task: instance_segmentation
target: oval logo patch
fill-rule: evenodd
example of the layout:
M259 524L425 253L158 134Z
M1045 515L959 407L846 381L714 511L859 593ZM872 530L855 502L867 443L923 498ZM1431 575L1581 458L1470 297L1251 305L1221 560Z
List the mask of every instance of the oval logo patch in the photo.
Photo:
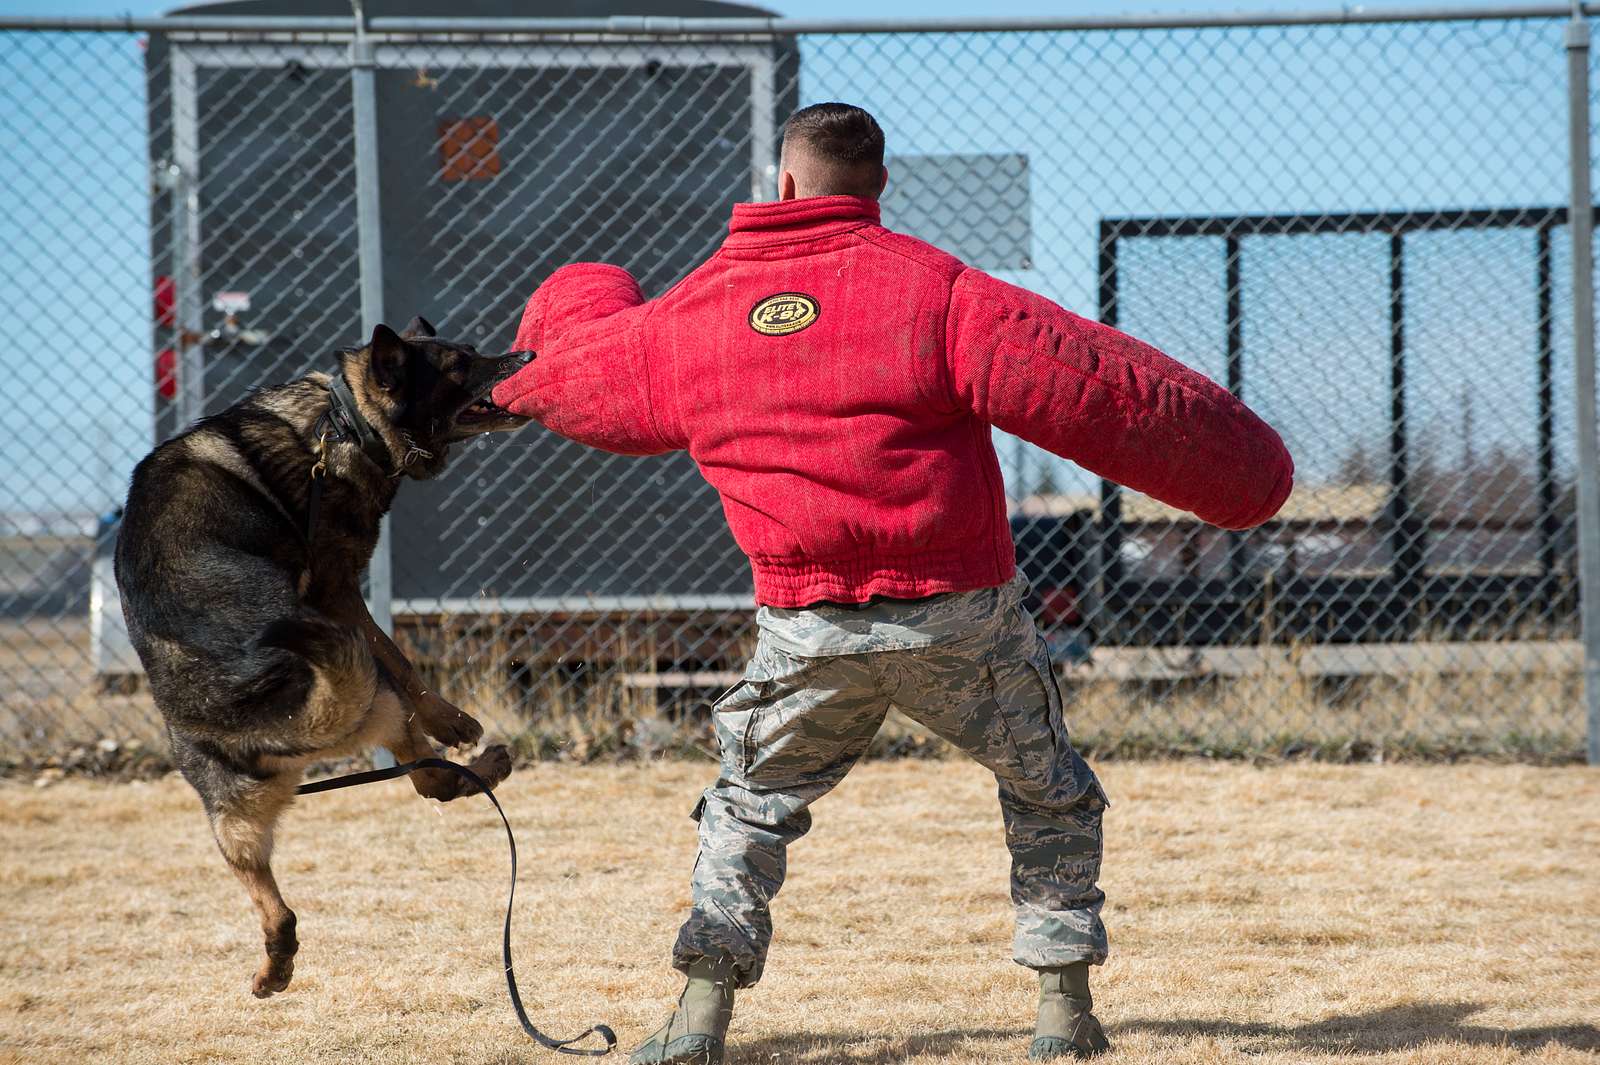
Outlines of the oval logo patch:
M777 336L791 334L804 329L816 321L820 313L820 307L815 299L802 293L786 292L767 297L756 304L750 312L748 320L752 329L764 335Z

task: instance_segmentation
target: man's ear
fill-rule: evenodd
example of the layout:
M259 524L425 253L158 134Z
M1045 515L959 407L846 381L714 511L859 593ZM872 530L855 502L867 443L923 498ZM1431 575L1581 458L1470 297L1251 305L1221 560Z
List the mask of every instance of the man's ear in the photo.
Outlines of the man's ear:
M380 389L389 394L397 393L403 386L408 355L407 347L403 339L395 334L387 325L381 323L375 326L369 345L371 372Z
M400 335L404 338L430 338L438 336L435 327L427 320L419 315L412 318Z
M787 170L783 170L780 175L778 189L778 201L785 201L796 199L796 183L793 173Z
M878 194L880 197L886 189L889 181L889 171L886 165L882 169Z

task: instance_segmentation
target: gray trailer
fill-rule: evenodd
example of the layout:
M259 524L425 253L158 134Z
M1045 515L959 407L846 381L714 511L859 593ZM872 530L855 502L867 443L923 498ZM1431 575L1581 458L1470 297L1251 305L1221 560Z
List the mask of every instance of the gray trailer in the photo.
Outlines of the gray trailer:
M649 295L662 291L716 248L733 202L773 195L776 123L794 106L799 60L794 41L766 35L730 38L510 33L493 36L375 32L369 35L378 166L365 174L358 162L350 35L250 31L158 33L149 42L154 280L156 285L157 439L236 401L250 389L333 365L335 346L361 340L364 284L379 267L382 316L397 325L418 312L487 352L509 348L527 294L555 267L571 261L605 259L631 268ZM684 607L723 608L749 599L749 570L722 524L715 497L683 454L638 461L598 454L532 428L469 445L442 481L407 486L392 517L390 589L397 613L525 612L573 601L618 603L641 589ZM703 0L625 0L621 3L380 0L366 5L365 17L765 16L757 9ZM350 15L342 0L247 0L185 8L174 14L247 17ZM377 254L358 239L361 183L377 181ZM705 516L686 529L683 514Z

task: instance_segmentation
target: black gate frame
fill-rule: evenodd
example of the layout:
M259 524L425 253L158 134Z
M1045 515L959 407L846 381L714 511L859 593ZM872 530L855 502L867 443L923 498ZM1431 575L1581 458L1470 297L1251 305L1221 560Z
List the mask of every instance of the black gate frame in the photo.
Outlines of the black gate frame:
M1274 596L1287 611L1286 623L1273 626L1274 640L1313 636L1324 641L1415 639L1429 602L1456 606L1450 613L1470 616L1476 604L1535 596L1559 617L1575 618L1575 594L1562 594L1559 564L1561 526L1554 446L1554 362L1551 233L1569 220L1566 207L1216 216L1106 217L1099 223L1099 321L1114 327L1118 324L1118 242L1124 238L1213 237L1224 240L1226 319L1226 388L1245 399L1241 238L1252 236L1386 234L1389 238L1390 432L1389 501L1384 518L1393 558L1389 573L1381 577L1291 577L1270 589L1242 572L1243 535L1231 533L1227 576L1220 579L1132 580L1124 573L1122 550L1127 524L1121 514L1122 487L1102 479L1098 526L1098 638L1102 643L1215 644L1260 637L1259 620L1248 617L1249 607ZM1425 565L1426 536L1433 528L1492 528L1494 523L1422 522L1414 511L1407 409L1404 280L1406 234L1418 232L1530 228L1536 232L1537 366L1537 466L1539 573L1429 577ZM1199 609L1171 611L1179 602Z

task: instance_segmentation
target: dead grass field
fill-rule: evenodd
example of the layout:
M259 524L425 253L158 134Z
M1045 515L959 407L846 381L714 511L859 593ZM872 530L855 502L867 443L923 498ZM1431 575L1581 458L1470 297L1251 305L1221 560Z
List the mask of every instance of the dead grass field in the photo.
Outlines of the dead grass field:
M1096 984L1118 1064L1368 1062L1453 1065L1596 1061L1600 1043L1600 773L1579 768L1283 765L1189 763L1106 763L1101 770L1112 799L1104 882L1114 956ZM498 970L498 936L507 865L501 828L482 799L436 808L399 782L304 799L286 820L275 865L300 921L302 948L292 988L263 1003L246 993L259 945L245 897L214 853L193 793L174 778L149 784L0 785L0 1062L525 1062L553 1060L516 1030ZM990 780L973 765L955 761L866 764L817 809L817 828L794 848L768 980L740 998L729 1060L742 1063L982 1063L1024 1060L1033 998L1028 974L1010 963L1006 860ZM666 763L615 767L537 766L514 775L501 792L524 850L515 947L526 1000L547 1030L567 1035L599 1019L614 1024L627 1049L657 1023L678 982L664 960L683 907L695 838L687 813L710 765Z

